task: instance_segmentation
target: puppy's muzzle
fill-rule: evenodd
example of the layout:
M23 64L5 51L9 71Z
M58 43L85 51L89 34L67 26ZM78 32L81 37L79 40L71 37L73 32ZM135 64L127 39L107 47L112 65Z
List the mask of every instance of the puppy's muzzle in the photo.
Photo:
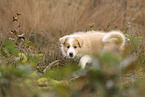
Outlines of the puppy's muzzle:
M72 52L70 52L69 55L69 57L73 57L74 56Z

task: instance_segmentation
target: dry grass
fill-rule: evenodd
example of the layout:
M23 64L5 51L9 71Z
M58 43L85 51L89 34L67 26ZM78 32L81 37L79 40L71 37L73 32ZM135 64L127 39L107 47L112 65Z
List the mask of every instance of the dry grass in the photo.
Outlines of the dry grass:
M65 32L70 33L74 31L81 30L86 30L89 23L95 23L95 29L102 29L100 28L104 26L109 22L116 22L119 26L121 28L120 26L124 26L123 24L127 21L124 21L126 17L124 14L128 7L137 7L135 6L136 2L139 6L142 6L142 4L140 4L141 0L137 2L138 1L128 1L128 4L125 3L126 0L119 1L117 0L109 0L111 1L103 0L104 1L98 0L89 0L91 1L85 0L86 1L78 0L72 1L74 0L57 0L59 1L53 0L30 0L25 0L21 1L17 0L10 0L12 1L6 0L0 0L1 8L0 17L1 15L1 20L0 22L2 23L1 27L2 29L6 29L5 27L9 28L7 31L11 28L13 28L12 24L11 23L11 17L17 12L22 14L22 26L21 30L24 32L32 32L44 34L44 35L49 32L58 33L63 33ZM130 5L130 2L132 2L132 5Z
M56 36L56 32L58 37L63 34L71 33L75 31L82 30L88 30L88 24L92 23L96 23L94 29L97 30L101 29L105 26L110 22L116 23L118 27L118 29L121 29L131 17L127 17L130 16L127 14L129 9L133 7L136 3L140 6L142 6L139 1L128 1L128 2L124 0L121 1L117 0L109 0L111 1L103 0L104 1L98 0L89 0L91 1L85 0L86 1L78 0L72 1L74 0L57 0L59 1L53 0L25 0L21 1L17 0L0 0L0 14L1 18L0 23L1 23L0 27L1 32L5 33L14 28L14 26L12 23L11 19L13 15L17 12L22 14L21 27L21 32L42 34L41 35L42 37L46 37L46 36L51 39L50 37L52 36ZM130 2L133 2L132 5L130 5ZM134 12L129 11L131 13L128 14L131 14ZM138 11L139 9L141 7L138 7ZM111 28L109 29L113 29L115 28ZM140 20L135 20L138 21Z
M144 32L144 21L143 17L144 13L142 10L144 10L143 6L144 2L143 0L135 1L129 0L102 0L48 0L0 0L0 18L1 16L0 23L0 39L6 39L10 37L9 32L11 30L16 29L17 25L17 23L12 22L12 17L17 13L21 13L21 19L20 26L21 24L20 33L26 33L26 35L27 39L31 41L35 44L36 48L40 48L39 52L43 52L49 58L48 61L49 63L49 60L53 60L61 58L58 39L63 35L72 33L76 31L85 31L90 29L89 25L94 23L93 30L112 30L119 29L126 33L134 34L142 36ZM127 22L133 22L139 24L135 27L131 27L127 29L124 29L125 25L127 25ZM137 33L140 32L142 33ZM33 34L34 36L31 35Z
M38 49L40 46L43 52L55 54L55 56L59 56L60 54L58 38L64 35L72 33L76 31L85 31L90 29L89 24L93 24L94 22L93 30L112 30L119 29L126 33L143 36L145 27L144 26L144 22L145 22L143 18L145 9L143 5L145 4L143 0L134 1L130 0L102 0L48 0L0 0L0 18L1 16L0 23L0 39L6 39L10 37L9 32L11 30L15 29L17 25L17 24L12 22L12 18L14 14L19 13L21 13L21 19L20 26L21 24L20 33L26 33L26 35L27 39L32 41ZM137 26L131 27L127 29L124 28L127 23L128 22L137 24ZM41 46L45 47L43 49ZM140 32L142 33L137 33ZM34 36L31 35L33 34Z
M0 35L1 39L4 39L10 37L9 33L8 32L16 28L17 24L13 23L12 22L12 18L15 13L20 13L22 14L21 21L21 26L20 33L26 33L27 38L34 42L37 47L42 46L51 50L49 51L52 52L54 51L50 49L56 48L59 53L58 45L59 47L58 39L63 35L72 33L76 31L84 31L89 30L89 24L90 24L94 23L94 27L91 29L98 30L113 30L118 29L123 30L123 32L132 34L141 35L140 36L144 34L144 22L145 22L143 18L145 9L143 5L145 4L143 0L135 1L129 0L102 0L68 0L20 0L0 0L0 17L1 15L0 24ZM124 29L125 25L127 25L127 22L131 22L132 24L132 20L135 24L139 24L135 27L132 27L128 29ZM33 32L34 36L30 36ZM142 33L137 33L140 32Z

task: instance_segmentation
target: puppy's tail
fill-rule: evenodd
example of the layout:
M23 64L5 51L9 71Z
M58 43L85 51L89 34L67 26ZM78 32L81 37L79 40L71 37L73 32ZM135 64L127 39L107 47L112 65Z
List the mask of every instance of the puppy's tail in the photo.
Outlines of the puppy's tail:
M103 37L102 41L104 42L108 42L110 40L122 47L124 47L125 43L125 36L121 33L119 32L121 31L112 31L110 32L106 35Z

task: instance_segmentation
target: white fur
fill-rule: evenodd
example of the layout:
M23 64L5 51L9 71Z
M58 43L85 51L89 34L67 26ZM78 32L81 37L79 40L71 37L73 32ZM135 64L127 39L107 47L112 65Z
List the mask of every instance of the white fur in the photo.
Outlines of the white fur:
M83 56L80 60L80 61L79 65L81 65L81 68L84 69L87 63L91 63L92 59L89 55L87 55Z
M68 40L68 42L70 45L70 47L67 52L67 56L69 56L69 53L72 53L73 55L74 56L69 58L74 58L76 55L75 51L73 47L73 40L75 39L71 38Z
M102 40L103 42L107 42L108 39L110 39L110 34L109 34L105 36L104 37Z
M122 37L124 40L125 40L125 36L122 34L117 32L121 32L119 31L112 31L110 32L108 33L110 34L105 35L103 39L102 38L102 42L107 42L110 38L114 37L115 38L121 38ZM116 33L119 34L121 37L115 36L111 35ZM123 48L125 44L125 41L124 42L123 40L121 48Z
M63 48L64 50L64 48L62 44L60 44L61 48L61 51L64 57L68 56L67 55L64 51Z

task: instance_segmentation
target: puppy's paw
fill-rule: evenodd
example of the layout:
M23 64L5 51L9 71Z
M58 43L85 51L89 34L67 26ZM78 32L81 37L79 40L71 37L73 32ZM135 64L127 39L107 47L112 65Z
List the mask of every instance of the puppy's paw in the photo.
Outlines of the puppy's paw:
M92 59L89 55L87 55L83 56L80 60L79 65L80 65L82 69L84 69L87 63L91 63Z

